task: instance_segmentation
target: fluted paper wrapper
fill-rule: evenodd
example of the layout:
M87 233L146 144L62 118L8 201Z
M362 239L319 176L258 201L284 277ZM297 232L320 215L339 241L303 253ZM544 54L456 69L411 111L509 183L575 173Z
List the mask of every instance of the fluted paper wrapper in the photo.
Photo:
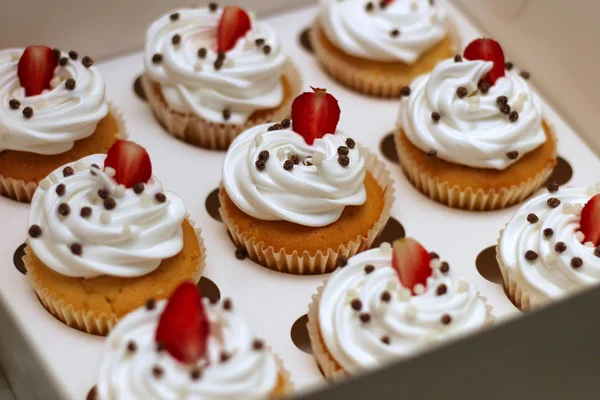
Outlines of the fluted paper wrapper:
M325 288L326 282L321 286L317 288L317 293L312 296L312 301L308 307L308 317L307 328L311 344L316 361L326 379L330 381L339 381L352 375L335 361L328 351L322 339L318 322L319 305L322 294ZM487 304L487 299L479 294L479 298L484 302L486 309L486 319L484 328L488 328L492 326L496 319L493 314L493 310L491 306Z
M401 89L405 86L409 85L416 76L429 72L429 69L423 68L422 72L418 73L414 76L402 75L392 78L388 75L380 75L366 71L347 60L330 53L323 45L320 38L318 37L319 23L315 22L310 30L310 36L314 51L316 56L329 75L346 86L357 91L374 97L393 98L401 97ZM455 26L448 22L448 35L452 43L453 52L457 53L461 45L461 41Z
M262 118L252 118L244 124L237 125L211 122L195 115L185 115L170 108L154 90L154 83L147 74L142 76L142 85L148 102L158 120L170 134L179 139L199 147L218 150L226 150L236 137L241 133L254 126L266 123L278 122L291 116L291 105L294 99L302 91L302 83L300 73L292 63L288 63L284 76L292 89L292 94L278 107Z
M290 372L285 368L283 361L279 356L270 349L276 360L279 367L279 378L282 382L278 382L278 387L273 390L269 396L269 399L278 399L285 398L292 394L294 389L294 385L291 376Z
M26 182L22 180L16 180L10 177L6 177L0 174L0 195L21 202L30 203L37 188L39 182ZM119 139L126 139L128 135L126 129L124 115L109 101L109 111L115 118L118 128L118 132L115 136ZM58 164L56 168L61 167Z
M476 190L469 187L450 186L448 182L442 181L423 170L419 165L409 154L397 136L403 134L398 130L394 135L399 161L406 175L416 188L433 200L451 207L472 211L483 211L503 209L521 202L540 188L548 179L553 171L554 167L546 167L535 175L517 185L485 191L481 189ZM551 126L552 135L556 143L556 136Z
M57 298L56 294L45 287L43 282L37 278L35 274L31 273L28 267L30 263L32 251L29 245L25 247L25 254L23 258L24 264L28 271L26 275L32 284L39 299L45 308L56 318L68 326L90 334L102 336L106 336L110 331L118 322L118 318L116 314L98 314L90 310L89 311L77 310L70 304L66 304L64 300ZM199 245L200 253L200 257L198 263L197 271L193 277L194 283L198 283L201 277L205 266L206 254L206 250L200 229L194 228ZM194 227L195 222L187 218L190 224Z
M223 205L226 201L223 197L224 188L222 184L219 192L220 206L219 211L223 221L226 225L237 247L246 248L249 257L256 262L275 271L303 275L328 273L335 269L337 259L341 256L350 257L369 248L375 239L382 231L390 216L394 199L393 181L386 166L375 154L370 152L365 148L361 146L361 154L365 159L366 167L383 191L384 199L383 209L379 218L368 231L367 236L360 235L350 242L341 244L337 249L329 248L324 252L320 250L312 255L307 251L300 253L296 251L288 251L284 248L277 251L271 246L266 246L264 242L258 242L251 236L241 231Z

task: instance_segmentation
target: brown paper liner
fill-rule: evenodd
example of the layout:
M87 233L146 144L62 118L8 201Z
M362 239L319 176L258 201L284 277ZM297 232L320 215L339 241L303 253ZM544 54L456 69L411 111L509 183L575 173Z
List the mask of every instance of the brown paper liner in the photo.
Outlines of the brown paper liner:
M312 256L307 250L300 254L297 250L290 252L283 248L276 252L273 246L268 246L262 241L258 242L251 236L241 231L223 205L225 201L222 194L224 190L222 182L219 192L219 198L221 206L219 210L223 221L226 225L237 247L246 248L249 257L256 262L275 271L302 275L327 273L335 270L338 257L343 256L348 258L369 248L375 239L379 235L391 215L391 208L395 199L394 194L393 181L385 164L373 153L361 146L360 151L365 160L366 167L383 191L384 199L384 205L379 219L372 225L366 236L360 235L350 242L340 245L337 249L329 248L324 252L319 250Z
M0 174L0 195L21 202L30 203L37 188L39 182L26 182L22 180L16 180L10 177L5 177ZM118 126L118 132L115 136L119 139L125 139L128 137L123 114L109 101L109 112L114 116ZM56 168L60 167L58 164Z
M106 336L119 320L116 314L98 314L91 310L84 311L76 309L70 304L66 304L64 300L57 298L56 294L47 289L42 281L28 269L26 276L30 281L40 301L47 310L56 318L68 326L90 334L102 336ZM193 280L196 284L200 279L205 266L206 254L206 249L204 245L204 241L201 235L201 229L194 229L197 237L200 251L200 257L198 263L197 271L193 277ZM31 252L30 246L26 246L23 258L26 269L30 262ZM186 218L193 227L196 223L187 217Z
M289 117L291 112L291 105L296 96L301 93L302 83L300 73L290 61L283 75L292 87L292 94L278 107L259 118L252 118L242 125L235 125L211 122L195 115L185 115L171 109L154 89L154 83L146 74L142 76L142 85L148 101L156 117L169 133L179 139L202 148L225 150L239 134L254 126L275 121L280 121Z
M397 137L398 131L393 135L400 163L406 175L416 188L433 200L451 207L472 211L485 211L502 209L521 202L531 195L543 185L553 172L553 166L546 167L535 175L517 185L493 189L486 191L482 189L475 190L469 187L463 189L457 185L451 187L449 183L441 180L424 171L418 163L410 156L408 151ZM553 127L549 125L554 142L558 141ZM556 146L554 150L556 158Z
M374 97L393 98L401 97L401 89L405 86L409 85L414 78L421 74L429 72L429 69L422 68L422 71L408 75L404 75L400 74L392 78L388 75L370 73L363 68L356 65L350 61L332 53L323 45L319 36L319 32L322 28L319 27L319 22L316 20L309 32L315 55L329 75L346 86L357 91ZM448 36L452 44L452 49L454 53L460 52L461 42L459 33L454 24L448 21ZM419 63L418 59L415 63Z
M317 293L312 296L312 301L308 307L308 318L307 327L311 344L316 361L326 379L333 382L338 381L351 376L351 374L335 361L327 349L323 341L318 323L318 316L320 299L325 288L326 280L321 287L317 287ZM492 312L493 310L491 306L487 304L487 299L480 295L478 297L483 301L486 307L486 319L484 329L491 327L494 323L496 319Z

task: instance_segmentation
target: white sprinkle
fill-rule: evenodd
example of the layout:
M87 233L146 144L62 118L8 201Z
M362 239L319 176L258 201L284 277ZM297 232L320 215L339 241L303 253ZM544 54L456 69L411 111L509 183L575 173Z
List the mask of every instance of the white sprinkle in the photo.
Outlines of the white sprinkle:
M80 161L77 161L74 165L74 169L76 172L80 172L84 170L85 168L84 163Z
M194 66L194 71L199 72L203 70L203 65L202 61L197 61Z
M477 89L477 85L475 83L471 82L469 82L466 86L466 88L469 94L470 94L476 91Z
M572 214L574 213L574 209L572 204L568 203L564 203L562 209L563 213L568 214Z
M439 269L441 265L441 263L439 259L437 258L435 258L431 260L429 265L431 269Z
M347 291L347 295L348 297L353 299L357 297L358 297L358 292L357 290L353 288L349 288Z
M587 189L587 193L589 196L593 196L597 194L598 193L595 187L592 186Z
M113 177L116 175L116 170L114 168L110 167L106 167L105 170L106 175L107 175L112 178Z
M479 105L480 103L480 97L478 96L471 96L473 97L469 97L469 102L475 104Z
M556 261L557 257L555 253L549 253L546 257L546 261L550 263L554 263Z
M260 133L259 133L254 136L254 140L257 147L261 145L263 142L264 138L262 134Z
M584 246L586 247L593 248L595 247L593 243L594 242L589 241L585 243Z
M457 289L458 293L463 293L467 292L469 288L469 284L465 281L464 280L460 280L457 286Z
M60 77L59 76L55 76L50 82L50 86L51 88L55 88L60 85L62 81Z
M52 183L57 183L58 181L58 179L56 175L54 174L50 174L49 178Z
M425 288L423 284L418 283L414 285L413 290L416 295L421 295L425 292Z
M48 180L44 179L39 183L39 187L43 190L48 190L50 188L51 184Z
M524 103L528 98L528 94L523 92L518 95L518 100Z
M511 107L511 109L518 112L522 112L523 108L523 102L520 101L516 101Z
M277 157L280 159L278 160L283 160L285 157L285 152L283 148L279 148L277 151Z
M114 336L112 337L112 341L111 343L113 348L115 349L119 349L121 346L121 339L118 337Z
M470 102L468 106L468 112L478 112L480 107L478 103L474 103Z
M397 284L396 280L392 279L388 281L386 285L386 289L389 291L395 291L397 286Z
M412 1L410 5L410 7L412 11L416 11L418 8L418 4L414 1Z
M437 14L432 14L430 17L430 21L435 24L438 20Z
M402 287L398 293L398 299L401 301L408 301L411 297L411 293L409 289Z
M151 196L146 193L145 193L140 196L140 203L142 207L148 207L151 205L152 201L152 200Z
M579 203L573 204L574 212L576 215L581 214L581 213L583 209L583 205Z
M11 55L12 62L13 61L17 61L19 60L21 56L20 54L16 52L12 52Z
M600 193L600 182L596 183L595 185L596 191L597 189Z
M246 40L243 46L244 50L250 50L252 49L256 46L253 40Z
M584 241L582 240L585 240L585 235L580 231L576 232L575 235L576 238L580 243Z
M119 184L115 190L115 195L120 198L124 196L125 194L126 189L124 185L120 184L120 186Z
M417 309L414 305L410 304L408 304L405 309L405 318L410 321L414 321L416 319L418 310Z
M34 105L34 108L39 110L45 108L47 104L47 103L44 99L40 99L36 101Z
M123 228L123 233L126 237L127 236L131 235L131 227L128 225L124 225Z
M235 62L233 58L227 58L224 65L227 68L233 68L235 66Z
M392 248L391 247L390 243L386 242L382 242L384 243L381 243L380 247L379 247L382 252L386 254L391 253Z
M110 223L111 221L111 214L107 211L102 211L102 212L100 215L100 219L101 223L106 225Z
M319 152L318 152L314 154L313 154L312 158L313 164L317 165L321 164L324 160L325 159L325 155L323 153Z
M437 342L437 336L435 332L430 332L432 333L427 334L425 338L425 342L429 344L431 344Z

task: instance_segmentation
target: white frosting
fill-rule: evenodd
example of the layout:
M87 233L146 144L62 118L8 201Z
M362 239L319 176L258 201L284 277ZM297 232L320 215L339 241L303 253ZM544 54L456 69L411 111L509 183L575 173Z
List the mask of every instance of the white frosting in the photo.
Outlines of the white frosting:
M487 315L485 303L479 298L476 288L451 270L445 274L436 269L428 279L424 294L410 296L408 289L402 287L397 274L391 264L391 252L379 248L367 251L349 259L348 265L335 271L327 282L319 302L318 319L321 335L329 353L348 373L355 374L365 370L378 368L388 362L413 355L427 348L434 342L441 341L481 329L485 326ZM359 298L363 305L360 311L354 310L350 302ZM447 293L437 296L436 290L441 283L447 285ZM370 313L370 321L365 323L360 320L360 313ZM445 326L440 320L445 313L451 317L451 322ZM380 298L386 290L391 294L391 300L387 303ZM364 271L366 265L373 265L376 269L368 274ZM385 344L381 339L386 335L389 339L389 344Z
M279 374L279 367L274 355L268 349L258 350L253 349L254 335L246 323L234 310L224 311L221 305L212 305L204 298L205 308L211 325L207 348L207 359L199 362L197 366L202 366L202 376L197 380L191 379L190 372L194 366L180 363L166 351L156 352L155 332L166 301L158 302L156 308L150 311L141 308L126 316L109 335L104 347L97 388L99 400L168 400L181 398L199 400L216 400L259 399L266 398L276 387ZM159 378L153 376L152 370L156 365L163 369L163 375ZM232 356L224 363L220 362L220 357L223 350ZM137 350L133 353L128 351L128 345L131 340L136 344Z
M460 99L456 93L458 87L471 88L470 95L481 79L493 66L492 62L478 60L459 62L449 59L438 64L431 73L417 78L411 85L411 95L402 99L398 122L409 140L425 153L435 149L439 158L452 163L478 168L505 169L526 154L547 141L542 125L542 104L523 78L514 70L506 71L506 76L499 78L486 94L477 93ZM510 122L507 116L501 113L496 101L499 96L506 96L512 109L519 109L517 122ZM518 151L518 158L510 160L507 156L507 152ZM442 118L437 122L433 121L432 114L435 110Z
M145 50L145 61L146 71L153 81L160 83L163 95L170 106L175 110L185 114L194 114L207 120L220 123L243 124L254 111L278 107L283 101L284 97L282 79L286 64L286 56L282 53L279 39L272 28L265 23L252 20L252 28L246 35L238 40L234 48L226 52L226 57L223 67L219 70L215 70L217 29L222 12L222 7L212 13L207 7L196 9L178 9L162 16L151 25L147 32ZM256 44L255 39L265 39L265 45L270 46L271 51L267 56L263 51L263 47ZM163 59L161 63L153 63L152 59L155 53L162 53ZM181 35L181 44L174 46L171 38L176 34ZM199 48L206 48L207 54L204 60L198 56ZM224 121L223 112L226 108L231 111L231 119ZM179 13L179 18L173 22L169 16L174 13Z
M69 59L68 65L56 67L54 75L56 86L37 95L26 97L24 88L20 86L18 74L18 63L24 49L0 49L0 151L12 150L44 154L56 154L63 153L71 149L76 141L87 137L93 134L99 121L108 114L109 108L105 96L105 83L98 69L94 66L87 68L82 64L81 56L75 61ZM34 113L32 118L25 118L22 112L25 107L31 107ZM70 78L75 79L76 85L74 90L66 89L66 80ZM20 101L21 105L18 110L11 109L8 102L13 99ZM70 58L65 52L60 56Z
M102 170L89 167L95 163L102 169L105 155L98 154L85 157L76 163L68 164L76 171L74 175L63 177L63 167L56 170L39 185L33 197L29 219L29 226L36 224L42 228L42 235L37 238L29 238L28 243L37 257L48 267L65 276L90 278L102 275L125 277L135 277L147 274L156 269L162 261L179 253L183 246L183 234L182 223L187 210L182 199L173 192L163 192L161 182L153 175L140 196L132 190L119 185ZM103 201L98 195L98 189L106 189L116 201L116 207L110 211L105 209ZM70 208L70 214L65 217L59 214L58 208L61 203L66 203ZM72 243L78 243L83 247L81 256L74 254L71 250ZM80 216L80 210L84 207L90 207L93 213L87 218ZM165 193L166 201L162 204L155 199L156 193ZM60 184L65 185L65 195L59 196L56 190Z
M349 165L343 168L338 161L338 147L345 146L346 137L339 132L328 134L314 141L312 146L307 144L302 136L289 129L268 131L269 123L249 129L236 138L228 150L223 166L223 183L228 194L237 207L250 216L263 220L283 220L306 226L325 226L338 220L346 206L364 204L366 200L366 190L364 184L366 173L365 161L358 147L349 150ZM262 150L267 150L270 155L263 171L258 170L255 164ZM283 169L283 163L293 155L297 155L300 162L290 171ZM324 159L319 164L311 157L318 152ZM304 165L304 159L313 161L315 165Z
M501 237L499 245L499 257L513 279L526 283L531 290L534 297L542 302L561 298L567 295L597 284L600 280L600 258L594 255L594 247L585 246L578 238L580 215L581 209L591 197L588 191L582 188L567 188L555 193L546 193L531 199L518 210L507 225ZM570 264L574 256L582 259L583 265L575 270ZM530 249L538 254L538 258L533 261L525 260L525 254ZM547 200L551 198L559 199L561 203L557 208L550 208ZM566 250L561 253L555 251L555 244L562 241L566 246ZM527 216L533 212L540 220L536 223L528 223ZM545 237L543 231L548 228L553 230L552 237Z
M324 30L327 37L334 45L348 54L365 59L387 62L395 62L399 61L408 64L413 64L424 53L442 40L447 35L447 28L445 22L446 15L444 10L435 4L431 5L428 0L395 0L384 9L380 9L378 1L371 1L374 5L373 12L366 11L366 0L321 0L319 12L320 25ZM390 33L396 29L400 31L396 37Z

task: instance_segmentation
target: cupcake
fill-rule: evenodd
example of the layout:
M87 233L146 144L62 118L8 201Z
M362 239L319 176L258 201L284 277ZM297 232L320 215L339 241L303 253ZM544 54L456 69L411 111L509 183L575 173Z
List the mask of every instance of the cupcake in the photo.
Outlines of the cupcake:
M109 335L104 346L97 384L87 399L97 400L201 399L213 400L222 399L253 399L278 398L291 392L291 381L279 358L268 348L264 341L256 337L246 322L228 299L214 305L202 297L194 284L187 282L178 287L168 301L149 301L146 306L136 310L123 319Z
M256 262L274 270L297 274L314 274L330 272L343 260L361 251L368 249L389 218L394 191L388 169L376 156L336 129L340 114L337 100L323 89L314 89L313 93L305 93L296 98L292 106L293 122L285 119L279 123L258 125L242 133L231 145L223 165L223 177L219 194L221 215L238 249L236 256L241 257L247 255Z
M27 275L44 307L58 319L69 326L91 334L105 335L122 316L144 304L148 298L166 299L181 282L188 280L198 282L204 265L205 251L200 233L186 214L186 205L177 194L164 191L161 182L152 175L151 161L145 149L132 142L118 140L106 155L92 155L57 169L41 182L33 197L29 220L29 233L24 259Z
M456 36L447 20L445 10L435 2L423 0L413 1L398 1L388 0L378 1L352 0L320 0L318 17L311 31L311 41L318 59L326 71L334 78L350 88L369 95L383 97L400 97L402 88L414 78L430 71L440 61L452 56L455 52Z
M536 191L548 178L556 163L556 138L548 124L543 120L542 103L526 82L529 73L516 71L511 63L505 63L502 49L498 43L490 39L476 39L466 48L463 56L459 55L438 64L431 73L417 78L405 91L401 103L395 139L400 162L406 174L416 188L434 200L452 207L470 210L482 210L501 209L521 201Z
M496 251L498 263L502 274L505 293L516 306L524 312L556 301L600 283L600 209L600 184L590 188L576 188L558 189L557 184L549 184L549 193L540 195L528 201L514 215L501 233Z
M105 153L117 139L125 136L124 122L121 116L105 98L105 82L89 56L80 57L74 50L67 53L44 46L30 46L25 49L12 49L0 50L0 94L2 105L0 112L0 194L18 201L30 202L39 182L61 165L73 162L92 154Z
M308 329L312 347L318 364L327 379L334 380L377 369L391 362L411 357L437 344L481 330L492 324L494 320L491 310L472 284L451 270L448 263L440 260L437 254L428 252L415 240L409 238L397 240L392 246L384 242L380 248L370 250L349 259L347 264L333 273L313 298L308 314Z
M289 107L295 96L300 92L301 84L299 74L282 51L279 39L272 28L265 23L257 21L241 8L233 6L221 8L212 2L209 7L177 10L162 16L151 24L147 32L145 50L145 72L142 82L148 101L158 121L174 136L198 146L213 149L226 149L237 135L252 126L289 117Z

